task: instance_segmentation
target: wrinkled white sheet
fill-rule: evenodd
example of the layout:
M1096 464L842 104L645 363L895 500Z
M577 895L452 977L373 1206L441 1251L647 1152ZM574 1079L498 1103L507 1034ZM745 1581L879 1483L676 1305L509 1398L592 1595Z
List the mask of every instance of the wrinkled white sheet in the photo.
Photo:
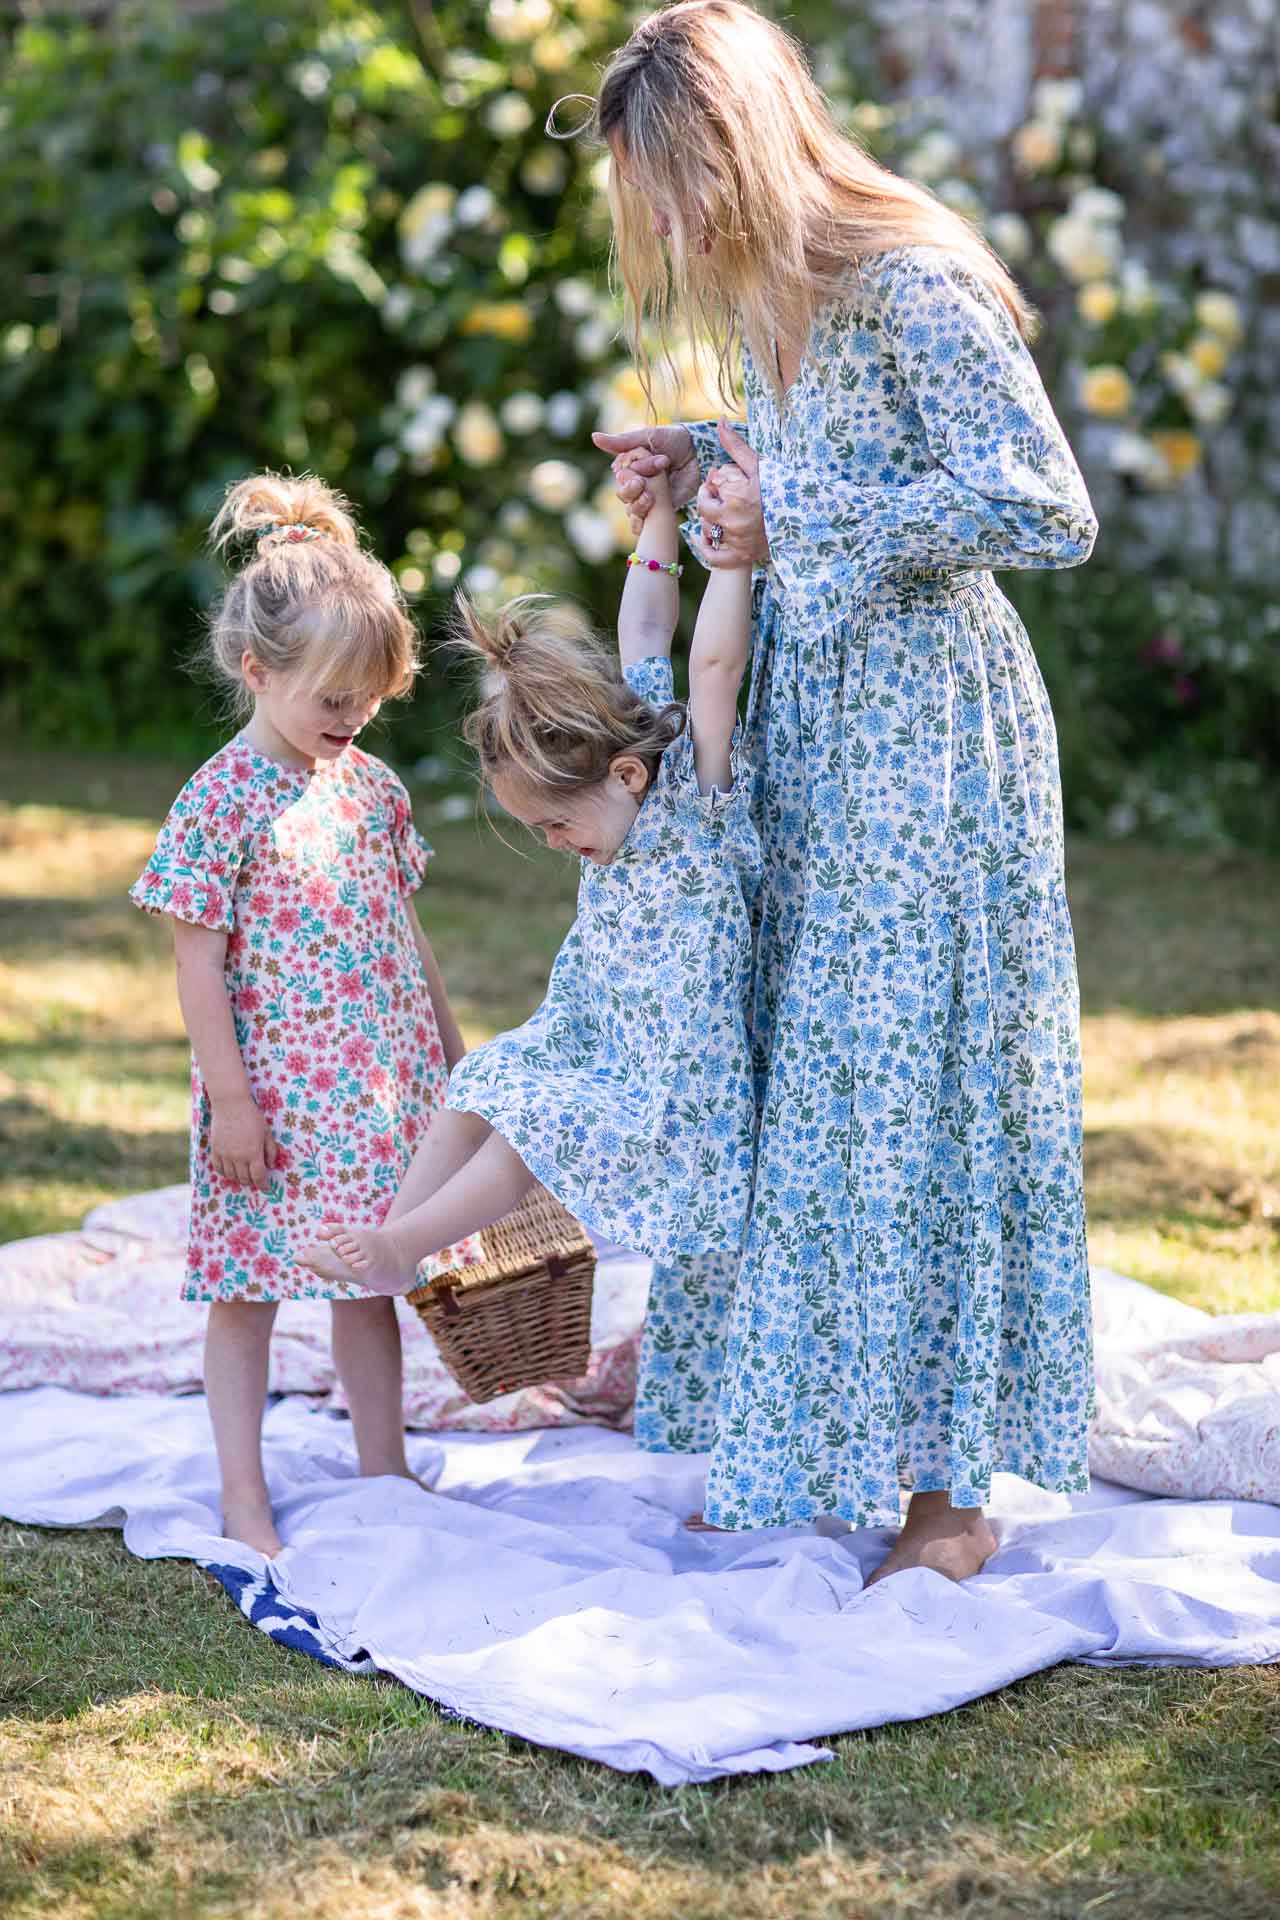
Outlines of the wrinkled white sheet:
M599 1428L412 1439L411 1461L441 1492L390 1479L358 1480L346 1421L287 1398L269 1409L265 1457L286 1551L273 1563L218 1536L216 1471L203 1399L131 1395L111 1399L42 1387L0 1397L0 1513L19 1521L52 1525L123 1524L126 1544L142 1558L177 1554L254 1577L270 1600L269 1633L301 1609L322 1649L344 1662L363 1654L411 1687L479 1722L670 1784L818 1761L823 1735L941 1712L1062 1660L1224 1665L1280 1659L1280 1507L1152 1499L1104 1485L1074 1501L1001 1477L993 1504L1002 1547L986 1573L960 1588L926 1572L905 1573L863 1592L862 1580L886 1550L884 1534L782 1531L726 1536L687 1533L680 1518L700 1505L702 1461L641 1455L625 1435Z

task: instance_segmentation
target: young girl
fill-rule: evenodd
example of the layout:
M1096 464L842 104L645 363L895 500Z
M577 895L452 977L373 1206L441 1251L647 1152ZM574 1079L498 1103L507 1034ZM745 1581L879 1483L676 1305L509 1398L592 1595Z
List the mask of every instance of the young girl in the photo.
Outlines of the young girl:
M480 703L467 725L483 774L507 812L583 861L577 919L554 966L546 999L528 1023L471 1054L450 1079L447 1111L436 1117L381 1231L345 1212L299 1257L326 1278L390 1293L406 1289L423 1257L509 1212L536 1177L594 1230L658 1257L740 1246L749 1204L755 1115L745 1023L752 957L749 909L760 858L733 746L737 696L748 647L751 570L718 571L707 584L692 645L687 725L673 698L670 651L678 609L677 527L669 496L659 481L657 499L629 568L617 624L622 675L592 647L576 615L531 600L514 602L488 627L463 603L462 643L485 663Z
M270 1555L279 1550L259 1447L271 1328L279 1300L302 1296L333 1301L333 1357L348 1398L362 1473L407 1475L401 1412L399 1334L391 1302L371 1298L347 1271L324 1285L294 1261L289 1248L333 1212L370 1227L379 1223L463 1047L434 958L407 896L421 884L430 851L413 827L407 793L388 767L353 744L385 699L408 692L416 670L415 635L392 574L363 550L345 502L319 480L261 474L232 488L212 527L217 546L247 539L251 549L212 617L207 657L248 724L192 777L175 802L131 898L172 921L180 1003L194 1054L190 1232L184 1299L210 1302L204 1376L221 1473L224 1532Z

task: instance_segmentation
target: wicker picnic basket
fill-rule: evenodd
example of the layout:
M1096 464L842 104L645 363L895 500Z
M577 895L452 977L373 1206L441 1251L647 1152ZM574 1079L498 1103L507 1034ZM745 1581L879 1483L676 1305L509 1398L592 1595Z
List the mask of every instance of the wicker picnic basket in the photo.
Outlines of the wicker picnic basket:
M526 1386L581 1377L588 1371L595 1249L584 1229L545 1188L537 1184L514 1211L473 1237L483 1249L479 1263L437 1273L407 1295L431 1333L447 1368L473 1401L484 1402Z

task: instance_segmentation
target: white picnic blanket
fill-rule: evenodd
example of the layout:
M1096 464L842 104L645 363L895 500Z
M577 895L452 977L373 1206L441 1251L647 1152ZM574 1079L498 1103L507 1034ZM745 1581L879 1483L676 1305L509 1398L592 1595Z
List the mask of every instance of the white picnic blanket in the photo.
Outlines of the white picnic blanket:
M273 1564L218 1533L216 1465L202 1396L174 1394L198 1378L199 1310L174 1301L183 1195L178 1189L99 1210L80 1233L0 1248L0 1417L0 1515L46 1526L118 1525L139 1557L186 1556L210 1566L254 1623L283 1643L353 1668L374 1666L474 1720L672 1784L823 1759L822 1735L941 1712L1059 1661L1225 1665L1280 1659L1280 1454L1276 1439L1280 1314L1214 1319L1112 1274L1094 1273L1100 1402L1092 1465L1146 1493L1098 1481L1089 1496L1068 1500L998 1476L992 1513L1002 1545L985 1573L961 1588L919 1571L862 1590L889 1538L837 1529L690 1535L680 1521L701 1504L704 1460L642 1455L626 1434L591 1421L624 1419L647 1275L628 1255L601 1261L591 1380L553 1393L461 1409L425 1337L409 1347L410 1394L419 1418L483 1420L490 1430L412 1438L412 1464L441 1491L356 1476L348 1423L334 1410L322 1305L282 1312L274 1384L296 1389L268 1410L265 1455L285 1551Z

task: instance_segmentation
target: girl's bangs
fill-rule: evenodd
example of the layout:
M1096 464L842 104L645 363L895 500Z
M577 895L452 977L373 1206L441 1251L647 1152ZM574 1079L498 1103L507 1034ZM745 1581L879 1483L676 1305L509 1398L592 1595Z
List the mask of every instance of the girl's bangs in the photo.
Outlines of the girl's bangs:
M316 663L305 672L305 683L309 692L322 697L377 692L382 699L400 698L411 691L417 670L411 625L396 606L357 609L339 604L326 609L325 616L304 618L303 626L312 626L305 656Z

